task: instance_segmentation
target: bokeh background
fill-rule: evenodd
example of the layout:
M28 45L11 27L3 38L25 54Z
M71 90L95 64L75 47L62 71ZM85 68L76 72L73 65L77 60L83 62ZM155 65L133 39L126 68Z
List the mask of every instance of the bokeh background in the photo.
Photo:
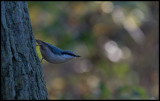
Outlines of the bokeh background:
M72 51L81 56L81 57L62 64L52 64L43 60L42 67L50 99L159 99L159 6L158 2L142 2L121 2L107 1L99 2L95 1L85 2L60 2L56 1L52 2L35 2L31 1L28 2L31 21L34 32L36 38L52 44L62 49ZM37 51L41 60L41 55L38 46Z

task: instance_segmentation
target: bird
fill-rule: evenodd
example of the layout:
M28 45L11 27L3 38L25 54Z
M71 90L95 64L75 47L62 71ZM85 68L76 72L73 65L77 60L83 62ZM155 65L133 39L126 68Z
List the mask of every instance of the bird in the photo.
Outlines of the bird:
M36 42L39 44L35 46L40 46L40 51L42 56L41 63L43 59L44 59L49 62L54 64L58 64L66 62L73 59L77 57L81 57L80 56L75 54L72 52L67 50L63 50L49 43L42 41L38 39L36 39Z

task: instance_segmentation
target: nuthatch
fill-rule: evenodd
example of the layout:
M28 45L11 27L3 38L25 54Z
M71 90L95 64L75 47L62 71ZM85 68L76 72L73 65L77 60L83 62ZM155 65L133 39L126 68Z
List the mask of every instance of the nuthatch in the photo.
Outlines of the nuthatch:
M44 59L49 62L52 63L56 64L66 62L69 60L70 60L76 57L81 57L77 55L76 55L72 52L67 50L63 50L56 47L48 43L44 42L40 40L35 39L37 40L35 41L39 44L37 45L40 46L40 49L42 57L41 63L43 59Z

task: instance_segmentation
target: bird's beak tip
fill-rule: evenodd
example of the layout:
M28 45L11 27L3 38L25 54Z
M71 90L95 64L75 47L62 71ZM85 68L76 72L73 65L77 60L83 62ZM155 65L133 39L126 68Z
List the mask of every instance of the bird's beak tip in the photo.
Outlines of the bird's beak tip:
M78 55L77 55L76 57L82 57Z

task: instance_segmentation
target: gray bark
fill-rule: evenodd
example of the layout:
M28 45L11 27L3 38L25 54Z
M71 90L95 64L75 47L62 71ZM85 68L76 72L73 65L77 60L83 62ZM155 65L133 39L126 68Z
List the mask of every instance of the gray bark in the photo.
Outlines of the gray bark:
M36 50L36 45L34 35L32 29L29 13L28 8L28 4L27 2L23 2L15 1L16 2L8 1L1 1L1 63L2 61L1 68L1 95L2 99L13 99L11 100L20 99L30 100L33 99L48 99L48 94L44 80L44 78L42 72L42 68Z

